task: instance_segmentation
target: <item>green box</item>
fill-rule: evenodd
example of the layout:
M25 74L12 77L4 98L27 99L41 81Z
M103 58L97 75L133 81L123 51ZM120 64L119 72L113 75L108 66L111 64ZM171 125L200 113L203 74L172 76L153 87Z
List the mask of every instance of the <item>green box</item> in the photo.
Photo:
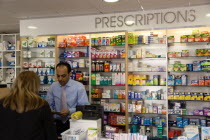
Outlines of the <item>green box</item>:
M181 65L183 64L174 64L174 71L181 71Z
M96 85L96 74L91 74L91 85Z
M180 71L187 71L187 67L186 64L180 64Z

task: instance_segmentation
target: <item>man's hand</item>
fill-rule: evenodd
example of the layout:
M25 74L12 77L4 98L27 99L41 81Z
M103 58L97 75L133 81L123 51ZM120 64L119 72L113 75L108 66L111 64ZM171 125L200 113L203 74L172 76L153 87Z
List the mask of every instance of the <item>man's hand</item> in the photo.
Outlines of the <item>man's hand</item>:
M67 109L63 109L62 111L61 109L60 116L64 118L67 117L70 113L71 112Z

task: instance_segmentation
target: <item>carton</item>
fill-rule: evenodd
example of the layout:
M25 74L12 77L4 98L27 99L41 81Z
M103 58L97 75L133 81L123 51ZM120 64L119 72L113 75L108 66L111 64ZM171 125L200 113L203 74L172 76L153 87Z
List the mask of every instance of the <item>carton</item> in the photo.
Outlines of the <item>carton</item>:
M180 42L188 42L188 35L184 35L180 37Z
M201 34L201 41L210 41L210 38L209 33L205 33L207 34Z
M168 93L168 99L174 99L174 93Z
M168 67L168 71L174 71L174 65L173 64L169 64Z
M193 35L188 35L188 42L195 42L195 36Z
M187 67L186 64L180 64L180 71L187 71Z
M128 85L133 85L133 79L134 81L133 77L133 76L134 75L130 74L128 76Z
M175 40L174 36L169 36L168 39L168 43L173 43Z
M197 99L195 100L203 100L204 98L203 93L197 93Z
M200 76L199 79L199 84L197 85L205 85L204 76Z
M189 56L189 50L182 50L182 54L181 55L182 57L186 57Z
M140 76L138 75L134 75L133 78L133 85L140 85Z
M189 92L185 92L185 96L184 100L191 100L191 93Z
M174 71L181 71L181 64L174 64Z
M195 40L195 42L200 42L201 40L201 35L200 34L196 34L195 36L194 34Z

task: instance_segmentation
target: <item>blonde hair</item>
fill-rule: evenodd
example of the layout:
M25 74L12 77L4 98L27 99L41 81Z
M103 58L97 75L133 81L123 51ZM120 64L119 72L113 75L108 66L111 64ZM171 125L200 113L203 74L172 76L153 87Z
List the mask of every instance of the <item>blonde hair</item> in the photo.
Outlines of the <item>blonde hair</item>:
M34 72L30 71L26 71L22 72L18 75L8 96L5 97L3 101L3 106L5 107L9 107L10 109L15 111L19 113L27 112L28 111L37 109L43 106L46 102L46 101L37 95L39 90L40 80L38 76Z

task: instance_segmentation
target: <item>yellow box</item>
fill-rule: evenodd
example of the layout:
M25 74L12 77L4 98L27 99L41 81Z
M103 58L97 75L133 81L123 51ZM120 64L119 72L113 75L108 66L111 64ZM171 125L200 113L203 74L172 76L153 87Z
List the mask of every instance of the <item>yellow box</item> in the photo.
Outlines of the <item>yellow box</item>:
M185 94L185 96L184 100L191 100L191 97L190 92L189 94Z
M174 99L179 100L180 98L180 97L179 93L175 92L177 93L174 93Z
M148 79L148 75L139 75L139 79L142 80L147 80Z
M180 92L179 95L179 100L184 100L185 99L185 95L184 92Z
M139 85L146 85L146 80L140 80Z
M133 75L133 85L140 85L140 76L138 75Z
M197 100L197 96L195 95L193 96L191 96L191 100Z
M204 100L204 97L202 96L197 96L197 100Z
M133 75L129 74L131 75L128 75L128 85L133 85Z
M173 100L174 98L174 94L172 93L168 93L168 99L169 99Z

